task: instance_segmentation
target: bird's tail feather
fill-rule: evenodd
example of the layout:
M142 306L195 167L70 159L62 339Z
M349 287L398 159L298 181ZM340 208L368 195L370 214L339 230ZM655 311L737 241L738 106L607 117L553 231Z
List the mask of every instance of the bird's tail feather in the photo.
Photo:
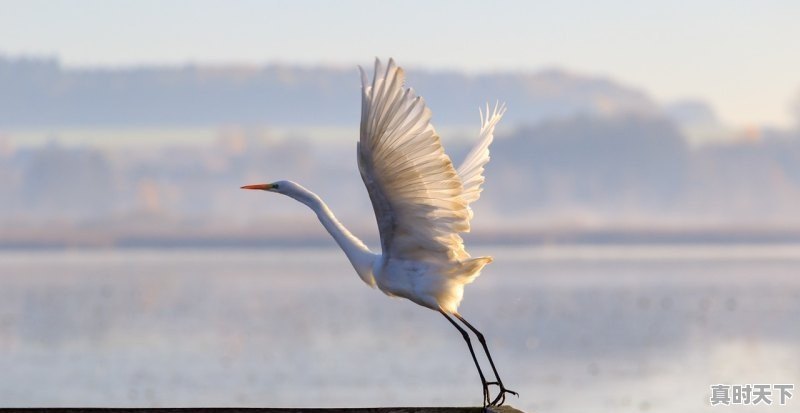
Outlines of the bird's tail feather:
M493 258L490 256L484 256L482 257L472 258L462 262L462 274L464 274L464 283L470 283L476 279L480 274L483 267L492 262Z

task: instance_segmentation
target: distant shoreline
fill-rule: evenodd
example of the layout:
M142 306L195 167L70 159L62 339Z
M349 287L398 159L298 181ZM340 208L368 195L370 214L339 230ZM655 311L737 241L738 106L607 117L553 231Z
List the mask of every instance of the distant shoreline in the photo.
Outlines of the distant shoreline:
M553 230L503 231L486 234L467 234L464 241L469 245L534 246L563 245L575 246L632 245L783 245L800 244L800 229L738 229L732 228L710 229L640 229ZM312 235L308 234L294 235L282 233L267 234L197 233L167 234L124 234L92 233L75 230L67 233L40 235L33 233L24 235L19 232L13 235L0 233L0 251L19 250L102 249L130 249L149 248L168 249L265 248L276 249L317 248L335 246L326 234ZM367 244L378 246L377 239L366 239Z

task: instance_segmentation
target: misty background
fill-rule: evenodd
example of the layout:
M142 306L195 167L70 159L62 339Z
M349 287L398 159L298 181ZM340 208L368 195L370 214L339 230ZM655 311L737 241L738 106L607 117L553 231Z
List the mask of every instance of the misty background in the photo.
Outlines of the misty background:
M240 192L241 184L292 179L321 194L344 222L372 241L376 238L371 208L356 168L355 155L360 109L360 84L355 65L219 64L113 67L65 67L57 57L0 55L0 245L9 247L75 245L236 245L315 242L324 243L327 236L309 212L285 198ZM783 127L767 124L739 127L721 121L712 105L700 99L658 101L645 90L616 79L583 74L559 68L478 73L428 69L409 66L407 83L425 97L434 114L433 122L457 165L476 140L479 127L478 107L488 102L504 101L510 109L497 130L484 195L476 207L475 240L503 241L682 240L800 240L800 98L785 105L798 122Z
M465 241L471 254L496 258L466 290L460 312L485 334L504 383L521 394L508 403L531 412L717 412L709 400L711 384L795 383L794 396L784 410L797 409L800 374L800 294L800 161L800 3L782 0L677 2L673 1L432 1L186 0L0 0L0 373L0 404L4 407L343 407L475 405L481 401L478 377L461 336L439 315L365 287L311 211L286 196L239 190L240 185L292 179L318 193L351 230L378 251L375 217L355 163L360 111L359 64L370 72L374 57L393 58L406 69L407 81L427 101L447 152L457 165L478 138L480 106L505 101L509 110L497 128L484 191ZM761 412L763 407L739 405L736 412Z

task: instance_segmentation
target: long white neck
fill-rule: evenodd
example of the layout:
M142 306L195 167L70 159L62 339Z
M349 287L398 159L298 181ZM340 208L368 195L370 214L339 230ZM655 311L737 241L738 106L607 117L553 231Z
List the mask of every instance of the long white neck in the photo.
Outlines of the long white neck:
M375 281L372 272L372 265L377 256L369 250L367 246L358 238L349 231L342 223L338 221L333 213L324 201L316 194L302 187L300 193L288 195L306 205L314 211L322 224L344 252L361 279L370 286L375 286Z

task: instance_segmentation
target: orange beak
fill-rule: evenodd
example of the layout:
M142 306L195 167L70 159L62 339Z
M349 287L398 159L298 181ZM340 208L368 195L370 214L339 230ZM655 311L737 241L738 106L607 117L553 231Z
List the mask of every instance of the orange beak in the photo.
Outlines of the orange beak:
M268 190L272 188L274 186L271 184L254 184L252 185L246 185L241 187L241 189L258 190Z

